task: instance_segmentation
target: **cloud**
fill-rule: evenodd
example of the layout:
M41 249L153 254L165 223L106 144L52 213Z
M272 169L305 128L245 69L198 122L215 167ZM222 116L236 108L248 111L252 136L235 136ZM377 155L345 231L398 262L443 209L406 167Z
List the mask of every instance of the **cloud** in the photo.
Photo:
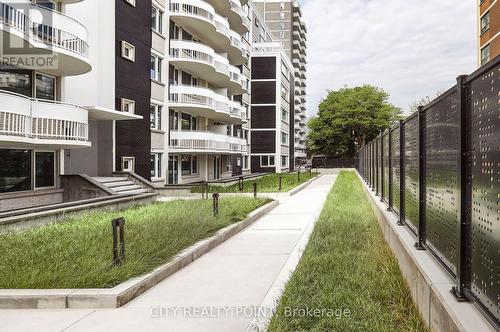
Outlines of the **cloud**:
M454 83L458 75L472 72L476 67L477 58L476 21L476 1L436 0L301 0L304 19L308 28L307 81L308 115L312 117L317 111L317 106L328 90L333 90L346 86L355 86L363 84L372 84L382 88L391 94L391 103L406 110L416 99L450 88Z

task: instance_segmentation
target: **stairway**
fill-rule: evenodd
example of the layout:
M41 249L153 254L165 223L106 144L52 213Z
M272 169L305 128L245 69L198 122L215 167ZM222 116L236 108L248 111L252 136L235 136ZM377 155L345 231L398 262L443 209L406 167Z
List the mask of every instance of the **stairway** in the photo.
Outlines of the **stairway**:
M132 181L131 181L126 177L94 177L93 179L98 182L102 185L108 188L113 191L115 195L136 195L150 192Z

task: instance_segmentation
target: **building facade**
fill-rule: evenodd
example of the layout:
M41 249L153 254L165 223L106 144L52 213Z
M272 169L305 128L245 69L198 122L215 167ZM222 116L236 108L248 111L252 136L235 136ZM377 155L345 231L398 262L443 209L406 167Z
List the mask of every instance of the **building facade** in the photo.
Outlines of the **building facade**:
M274 39L271 31L249 0L56 0L0 0L1 55L4 60L0 68L0 195L27 197L44 205L62 202L64 194L61 185L61 177L73 174L86 175L98 182L119 172L132 172L159 186L211 181L258 171L280 172L292 169L294 151L293 144L293 67L281 44ZM255 127L251 127L251 104L257 107L273 105L273 110L264 116L256 111ZM271 81L276 98L270 102L261 100L267 92L262 89ZM266 145L272 129L273 150L265 153L258 149ZM264 65L266 52L274 66ZM142 192L135 186L130 186L131 194ZM45 63L27 63L31 57ZM273 113L269 124L262 123ZM253 167L255 160L259 160L258 167ZM256 73L252 74L254 62Z
M478 0L478 65L481 66L488 62L500 54L500 3L496 0Z
M306 134L307 129L306 116L306 66L307 62L306 57L307 53L306 51L307 31L305 23L302 18L302 13L298 1L294 0L254 0L255 7L261 13L275 40L281 42L285 52L292 62L294 69L294 93L295 97L294 102L294 146L296 162L300 163L303 162L306 156Z
M61 176L80 168L82 161L92 160L85 172L91 175L113 172L113 127L115 123L124 120L140 119L140 116L114 111L114 105L96 97L84 100L79 98L77 103L67 94L70 78L83 76L95 69L89 46L92 42L88 32L88 25L68 14L69 8L79 5L77 1L39 1L17 0L0 2L0 53L2 60L0 67L0 202L0 210L10 210L12 206L4 206L5 198L14 199L20 207L61 203L64 199L64 193L61 189ZM99 146L98 141L107 143ZM97 77L93 84L98 85Z

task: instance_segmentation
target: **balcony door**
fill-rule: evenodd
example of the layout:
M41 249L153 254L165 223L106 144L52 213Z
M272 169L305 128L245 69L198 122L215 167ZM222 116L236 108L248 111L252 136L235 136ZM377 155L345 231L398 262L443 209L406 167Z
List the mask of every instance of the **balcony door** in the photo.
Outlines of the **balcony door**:
M178 156L169 156L168 171L168 184L178 184L179 180L178 171L179 161Z
M221 175L221 160L220 156L214 156L214 179L216 180L220 179Z

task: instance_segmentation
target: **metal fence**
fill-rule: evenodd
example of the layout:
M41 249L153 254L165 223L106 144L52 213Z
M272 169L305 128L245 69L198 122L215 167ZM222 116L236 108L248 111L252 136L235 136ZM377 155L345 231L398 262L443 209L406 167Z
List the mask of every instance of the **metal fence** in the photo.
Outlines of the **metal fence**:
M485 315L497 325L500 321L500 57L498 57L469 76L459 76L456 85L428 105L421 107L411 116L388 129L358 152L359 163L358 170L370 186L399 218L399 223L408 227L415 235L417 248L431 251L442 265L456 279L456 286L453 291L458 298L476 302Z

